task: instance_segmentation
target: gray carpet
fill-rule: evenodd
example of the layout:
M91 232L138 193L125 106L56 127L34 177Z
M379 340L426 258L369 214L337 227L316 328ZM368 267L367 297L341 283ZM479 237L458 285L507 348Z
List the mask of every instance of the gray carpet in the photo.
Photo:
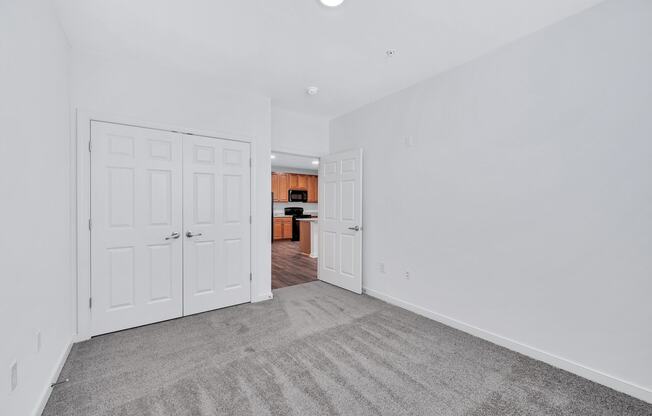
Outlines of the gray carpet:
M75 345L61 375L71 381L55 388L43 415L258 415L501 415L652 415L652 405L648 404L419 316L366 296L359 296L320 282L314 282L276 290L274 301L243 305L99 337Z

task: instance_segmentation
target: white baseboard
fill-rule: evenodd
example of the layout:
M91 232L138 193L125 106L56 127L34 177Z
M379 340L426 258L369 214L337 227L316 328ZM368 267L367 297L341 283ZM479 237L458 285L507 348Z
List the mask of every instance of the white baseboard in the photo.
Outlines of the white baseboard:
M273 299L273 295L271 291L269 292L261 295L255 296L257 297L252 298L251 303L255 303L269 300Z
M363 288L363 293L373 297L457 329L535 359L572 373L652 404L652 390L626 381L567 359L549 353L536 348L499 335L416 305L371 289Z
M41 395L41 399L38 403L36 408L33 414L35 416L40 416L42 413L46 405L52 391L50 384L56 382L67 359L74 343L71 340L60 356L58 362L51 375L45 390Z

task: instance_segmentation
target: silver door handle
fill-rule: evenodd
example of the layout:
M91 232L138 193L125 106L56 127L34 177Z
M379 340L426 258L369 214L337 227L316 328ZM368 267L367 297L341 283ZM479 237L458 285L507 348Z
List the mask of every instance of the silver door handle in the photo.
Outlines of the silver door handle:
M194 234L191 232L189 231L185 233L186 237L191 238L197 236L201 236L202 234L203 233L198 233Z
M166 237L165 240L176 239L178 239L180 236L181 235L177 232L173 232L170 236Z
M355 231L359 231L360 229L360 228L357 224L356 226L348 227L349 230Z

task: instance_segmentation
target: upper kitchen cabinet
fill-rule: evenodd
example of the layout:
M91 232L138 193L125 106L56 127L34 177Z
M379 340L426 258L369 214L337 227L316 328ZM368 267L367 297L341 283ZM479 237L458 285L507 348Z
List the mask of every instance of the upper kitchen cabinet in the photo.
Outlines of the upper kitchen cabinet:
M289 186L289 189L299 189L298 184L299 186L299 178L298 180L299 175L297 174L287 174Z
M319 176L311 175L307 177L307 181L308 201L310 203L317 203L318 201L318 177Z
M280 173L272 172L272 193L273 191L274 202L288 202L288 188L289 190L288 181L288 175L284 173Z
M273 195L273 200L274 202L278 202L279 192L279 187L278 174L274 173L273 172L271 176L272 180L271 183L271 187Z
M297 189L300 189L307 190L308 186L308 180L309 176L307 175L295 175L298 177L297 182Z
M308 202L313 203L318 203L318 177L315 175L311 175L287 173L273 172L272 175L272 191L274 195L274 202L288 202L288 191L292 189L297 190L306 190L308 194Z

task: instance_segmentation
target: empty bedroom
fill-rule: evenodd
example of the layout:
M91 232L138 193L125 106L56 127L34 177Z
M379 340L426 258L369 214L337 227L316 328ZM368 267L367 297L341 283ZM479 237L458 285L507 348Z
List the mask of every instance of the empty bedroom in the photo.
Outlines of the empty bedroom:
M573 416L652 416L652 0L0 0L0 407L0 416L279 416L284 415Z

